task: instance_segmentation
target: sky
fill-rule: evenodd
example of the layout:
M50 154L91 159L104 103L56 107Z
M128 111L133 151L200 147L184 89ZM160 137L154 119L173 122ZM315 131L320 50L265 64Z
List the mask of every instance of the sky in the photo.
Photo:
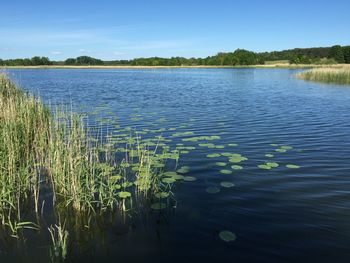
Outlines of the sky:
M227 52L242 48L257 52L289 49L297 47L313 47L339 45L350 45L350 0L344 0L244 0L197 0L145 0L141 1L95 0L88 1L74 0L67 1L39 0L2 0L0 6L0 59L46 56L53 60L63 60L67 58L86 55L106 60L114 60L156 56L165 57L179 56L188 57L204 57L221 52Z

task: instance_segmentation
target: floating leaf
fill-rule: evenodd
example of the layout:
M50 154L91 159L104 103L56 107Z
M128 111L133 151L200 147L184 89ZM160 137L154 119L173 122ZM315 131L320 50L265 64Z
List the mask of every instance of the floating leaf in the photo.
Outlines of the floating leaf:
M220 154L216 153L211 153L213 154L208 154L207 157L210 158L220 157Z
M183 179L184 181L193 182L191 181L195 181L198 179L196 177L190 176L184 176Z
M182 166L181 168L176 171L179 173L184 173L182 174L187 173L189 172L189 167L187 166Z
M292 169L296 169L300 168L300 166L292 164L287 164L286 167Z
M119 197L124 199L130 197L131 197L131 193L126 191L121 191L123 192L119 192L118 195Z
M243 167L239 165L232 165L231 168L235 170L239 170L244 168Z
M279 164L275 162L268 162L265 164L271 167L271 168L275 168L279 166Z
M232 171L230 170L224 169L219 171L221 172L219 173L226 174L232 174Z
M261 169L268 169L266 170L271 169L271 167L265 164L262 164L257 166Z
M272 154L265 154L266 157L271 158L275 156Z
M162 181L163 183L170 184L174 183L176 180L177 179L175 179L171 177L172 178L163 178Z
M229 144L228 145L228 146L233 147L235 147L239 145L235 143L231 143Z
M166 198L170 195L169 194L168 192L157 192L159 193L155 193L155 197L161 199Z
M282 146L280 147L281 149L290 150L294 148L291 146Z
M219 184L223 187L228 188L235 186L234 183L226 181L224 181Z
M279 148L274 151L278 152L283 153L287 151L286 149Z
M221 231L219 234L219 236L222 240L226 242L235 241L236 239L236 235L230 231L224 230L226 231Z
M219 193L220 192L220 188L213 186L208 187L206 188L206 192L212 194Z
M221 166L225 166L228 164L224 162L216 162L215 165L219 166L223 167Z

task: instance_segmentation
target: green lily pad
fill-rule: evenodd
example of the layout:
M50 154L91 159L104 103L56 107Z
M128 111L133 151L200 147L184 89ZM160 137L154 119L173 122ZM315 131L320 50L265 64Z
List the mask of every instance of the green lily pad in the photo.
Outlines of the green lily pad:
M230 170L224 169L219 171L221 172L219 173L226 174L232 174L232 171Z
M271 168L275 168L279 166L279 164L275 162L268 162L265 164L271 167Z
M267 170L271 169L271 167L265 164L262 164L257 166L261 169L265 169Z
M219 193L220 192L220 188L213 186L208 187L206 188L206 192L212 194Z
M207 157L210 158L220 157L220 154L216 153L211 153L213 154L208 154Z
M219 184L223 187L228 188L235 186L234 183L226 181L224 181Z
M163 178L162 181L163 183L170 184L174 183L176 180L177 179L175 179L171 177L172 178Z
M216 162L215 165L219 166L223 167L221 166L225 166L228 164L224 162Z
M224 230L226 231L222 231L219 233L219 237L222 238L220 239L226 242L235 241L236 239L236 235L230 231Z
M282 146L280 147L281 149L290 150L294 148L291 146Z
M265 157L271 158L275 156L272 154L265 154Z
M131 197L131 193L126 191L121 191L123 192L119 192L118 195L120 198L124 199L130 197Z
M189 167L187 166L183 166L177 170L177 173L188 173L189 171Z
M283 153L287 151L286 149L279 148L274 151L278 152Z
M231 143L229 144L228 145L228 146L233 147L235 147L239 145L235 143Z
M193 182L191 181L195 181L198 179L196 177L190 176L184 176L183 179L184 181Z
M300 168L300 166L292 164L287 164L286 167L292 169L296 169Z
M159 193L155 193L155 197L161 199L166 198L170 195L169 194L168 192L157 192Z
M239 165L232 165L231 168L235 170L239 170L244 168L243 167Z

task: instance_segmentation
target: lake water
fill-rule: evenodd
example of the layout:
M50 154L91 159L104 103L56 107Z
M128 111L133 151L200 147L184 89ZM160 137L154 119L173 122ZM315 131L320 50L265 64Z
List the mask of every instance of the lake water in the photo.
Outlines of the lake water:
M299 70L277 69L119 69L115 70L91 69L53 69L27 70L9 70L10 77L27 90L41 96L47 104L68 103L77 111L91 113L91 119L117 118L119 126L135 128L139 131L162 129L158 133L154 131L153 136L161 133L172 140L169 144L174 147L179 143L196 148L181 154L179 166L190 166L189 175L197 178L196 182L179 182L173 189L176 200L176 208L169 208L163 211L141 212L103 226L93 240L70 245L71 255L67 262L202 262L350 262L350 87L306 82L293 77ZM0 248L1 262L48 262L47 248L48 242L33 235L28 241L25 249L7 248L2 241ZM186 137L220 135L219 139L208 142L220 147L212 148L200 146L200 142L182 141ZM230 163L226 156L208 158L208 154L225 152L237 153L249 159L238 163ZM230 242L221 241L219 233L224 230L234 232L237 240ZM270 169L262 169L257 166L267 162L276 162L280 166ZM224 181L234 182L234 187L226 188L219 184ZM208 187L217 187L219 193L207 193ZM173 133L192 132L186 135L174 137ZM288 164L298 165L299 169L287 168ZM226 162L227 166L217 166L215 162ZM232 169L230 165L240 165L243 169ZM220 171L229 169L230 175Z

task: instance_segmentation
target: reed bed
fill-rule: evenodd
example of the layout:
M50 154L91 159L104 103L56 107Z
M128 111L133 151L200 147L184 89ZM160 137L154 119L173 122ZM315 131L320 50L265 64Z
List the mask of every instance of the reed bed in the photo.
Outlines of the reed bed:
M4 75L0 75L0 226L13 237L18 237L19 229L41 229L39 219L35 224L27 219L25 211L34 211L38 219L41 215L45 202L52 201L54 212L59 219L55 227L49 227L50 236L53 244L53 253L65 258L68 235L65 222L67 215L98 214L108 211L126 211L132 204L134 200L141 203L143 199L156 199L160 196L169 196L171 189L171 183L163 183L163 179L167 160L172 159L176 160L175 169L177 164L178 152L167 152L168 147L161 148L163 138L159 137L153 148L149 147L150 142L144 141L136 134L130 134L130 138L123 141L124 147L121 152L115 147L121 140L112 134L102 135L102 131L89 129L83 116L58 108L52 112L40 99L21 90ZM46 192L51 192L49 200ZM46 194L42 194L43 188Z
M297 73L297 77L308 81L314 81L327 83L346 84L350 84L350 67L342 67L338 68L329 67L325 68L316 68L302 72L298 74Z

